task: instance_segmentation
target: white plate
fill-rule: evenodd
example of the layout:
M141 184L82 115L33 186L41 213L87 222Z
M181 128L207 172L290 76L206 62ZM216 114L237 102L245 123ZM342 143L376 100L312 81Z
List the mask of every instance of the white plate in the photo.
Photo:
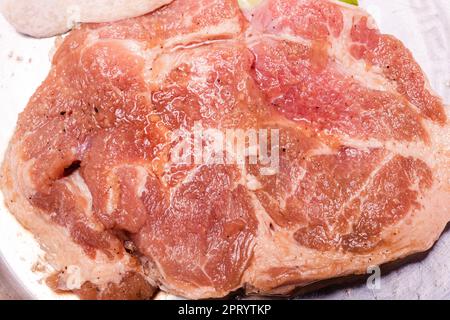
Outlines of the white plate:
M361 6L367 9L375 18L383 32L393 34L403 41L410 48L430 79L432 86L450 105L450 2L446 0L393 0L389 1L371 0L360 0ZM30 97L47 74L50 66L49 53L53 47L54 39L36 40L17 35L0 15L0 155L2 155L13 132L18 114L25 106ZM405 299L450 298L450 232L446 232L428 256L419 262L411 263L388 274L382 276L380 290L368 290L364 284L312 295L313 298L340 299ZM41 299L64 299L73 297L68 295L62 296L55 295L42 281L44 274L30 271L42 253L32 236L20 226L5 208L0 193L0 281L11 290L7 294L12 297L29 297ZM0 298L2 286L0 282Z

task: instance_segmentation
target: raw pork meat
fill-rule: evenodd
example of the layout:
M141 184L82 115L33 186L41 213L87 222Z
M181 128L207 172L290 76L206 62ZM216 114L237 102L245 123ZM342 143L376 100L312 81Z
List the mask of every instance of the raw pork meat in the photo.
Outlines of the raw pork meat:
M189 299L221 297L241 288L248 294L289 294L294 288L330 278L365 273L367 268L430 249L450 219L449 124L443 103L431 90L423 72L404 45L392 36L381 34L370 16L359 8L328 0L270 0L246 2L234 0L180 0L142 17L112 23L87 24L69 34L57 50L49 76L33 96L19 120L2 168L2 187L8 206L21 223L34 233L48 253L48 260L57 272L50 281L56 288L92 298L150 298L157 288ZM180 130L188 132L196 125L225 132L230 129L279 131L279 167L271 173L260 163L179 163L171 160L172 135Z

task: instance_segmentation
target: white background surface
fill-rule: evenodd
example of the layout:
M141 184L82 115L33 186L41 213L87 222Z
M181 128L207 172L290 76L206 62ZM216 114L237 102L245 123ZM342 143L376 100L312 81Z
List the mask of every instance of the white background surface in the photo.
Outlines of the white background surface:
M450 105L450 0L360 0L362 6L374 15L382 31L396 35L410 48L430 79L431 85L444 99ZM1 158L14 129L18 113L24 108L29 98L46 76L50 66L49 53L53 47L54 39L38 40L17 35L0 15L0 154ZM405 298L409 299L446 298L450 299L450 232L448 230L427 257L421 261L409 264L383 276L380 290L368 290L364 284L332 290L308 296L314 298L341 299L392 299ZM0 194L0 255L7 263L8 267L26 287L32 296L43 299L54 298L69 298L69 296L57 297L42 283L42 274L31 272L31 268L41 253L32 237L20 227L3 206L3 201ZM2 297L2 286L0 282L0 297Z

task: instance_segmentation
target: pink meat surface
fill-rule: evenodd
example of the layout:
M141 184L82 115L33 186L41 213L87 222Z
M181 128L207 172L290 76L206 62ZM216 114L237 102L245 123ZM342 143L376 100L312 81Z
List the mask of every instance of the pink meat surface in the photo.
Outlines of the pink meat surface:
M48 260L57 272L52 283L56 288L92 298L150 298L158 287L175 295L191 298L222 297L243 287L248 294L286 294L295 288L326 279L365 272L369 266L378 265L429 249L441 234L450 218L450 185L449 125L443 103L431 90L425 76L407 48L392 36L381 34L370 16L364 10L327 0L265 0L250 9L241 9L236 0L180 0L142 17L112 23L84 25L68 34L54 56L52 69L20 117L2 168L2 187L8 206L21 223L34 233L48 253ZM230 164L180 164L171 160L172 134L180 129L190 131L196 123L225 132L229 129L279 130L279 171L267 174L260 163Z

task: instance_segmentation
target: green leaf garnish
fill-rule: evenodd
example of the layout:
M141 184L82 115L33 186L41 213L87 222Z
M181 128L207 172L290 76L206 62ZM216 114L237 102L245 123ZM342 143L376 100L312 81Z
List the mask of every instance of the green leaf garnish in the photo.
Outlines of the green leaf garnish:
M357 6L359 5L358 0L339 0L342 2Z

